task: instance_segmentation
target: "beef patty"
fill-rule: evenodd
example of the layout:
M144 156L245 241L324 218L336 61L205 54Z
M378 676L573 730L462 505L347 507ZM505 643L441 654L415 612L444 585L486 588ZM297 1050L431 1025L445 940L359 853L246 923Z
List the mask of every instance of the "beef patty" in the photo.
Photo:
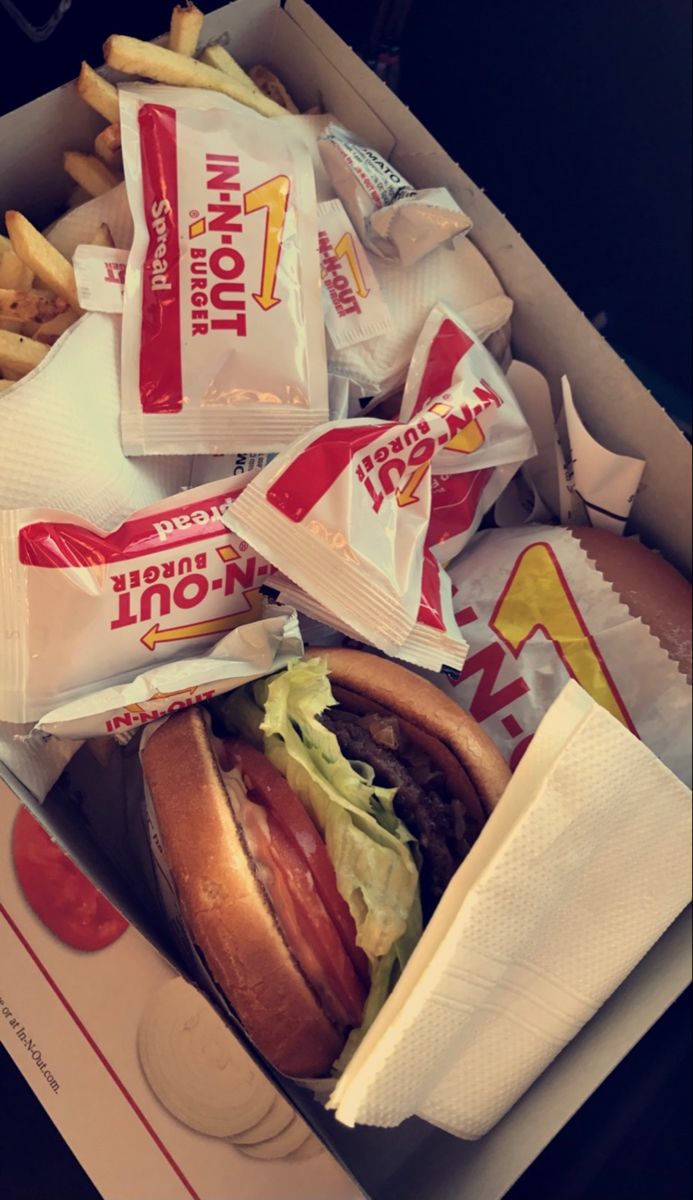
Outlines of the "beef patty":
M335 734L343 753L348 759L368 764L374 771L376 785L397 789L394 801L395 812L418 842L422 861L420 877L422 907L425 921L431 915L453 874L467 853L478 832L475 822L469 818L459 797L451 795L442 773L423 750L407 737L396 717L375 714L359 716L337 707L325 711L320 718L323 724Z

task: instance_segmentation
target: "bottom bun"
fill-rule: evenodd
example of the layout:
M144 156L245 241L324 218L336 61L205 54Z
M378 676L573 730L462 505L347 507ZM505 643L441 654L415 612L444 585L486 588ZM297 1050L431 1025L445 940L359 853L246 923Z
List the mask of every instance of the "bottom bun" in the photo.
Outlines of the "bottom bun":
M343 1047L344 1036L331 1025L313 990L287 946L263 888L253 868L244 836L233 814L211 743L208 727L199 709L193 708L171 718L151 735L142 752L143 768L157 820L164 854L170 869L185 925L209 972L258 1050L281 1072L296 1077L318 1077L326 1074Z

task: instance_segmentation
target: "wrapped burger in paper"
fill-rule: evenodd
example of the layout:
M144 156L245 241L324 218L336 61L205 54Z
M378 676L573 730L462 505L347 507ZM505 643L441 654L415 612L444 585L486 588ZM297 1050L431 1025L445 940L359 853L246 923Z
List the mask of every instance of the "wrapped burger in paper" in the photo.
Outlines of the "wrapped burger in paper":
M633 614L597 567L588 540L583 549L579 542L580 531L541 525L514 529L488 530L478 535L451 567L457 624L471 648L457 682L442 684L481 723L514 768L529 744L545 712L572 676L609 712L645 742L675 774L690 784L691 684L669 653L677 649L679 659L690 657L690 631L679 630L679 645L664 647L644 622ZM678 583L686 594L687 584L669 567L674 585ZM646 561L640 570L653 569Z

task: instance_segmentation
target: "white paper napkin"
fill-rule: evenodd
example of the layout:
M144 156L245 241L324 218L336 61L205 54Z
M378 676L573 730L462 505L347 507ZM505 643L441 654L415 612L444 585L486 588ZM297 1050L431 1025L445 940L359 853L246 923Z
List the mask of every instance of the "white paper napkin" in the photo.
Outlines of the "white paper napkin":
M133 224L127 198L125 182L67 212L50 226L46 233L48 240L70 261L78 244L90 243L102 224L107 224L115 246L121 249L130 249L133 237Z
M491 1129L616 988L691 899L691 792L641 743L572 681L547 714L494 815L449 887L400 982L337 1085L330 1102L342 1122L393 1126L414 1113L464 1138L477 1138Z
M63 335L39 366L0 397L0 508L42 507L63 509L89 519L102 528L113 529L132 512L173 494L189 482L191 459L179 456L129 460L123 453L120 441L120 317L93 313L85 315Z

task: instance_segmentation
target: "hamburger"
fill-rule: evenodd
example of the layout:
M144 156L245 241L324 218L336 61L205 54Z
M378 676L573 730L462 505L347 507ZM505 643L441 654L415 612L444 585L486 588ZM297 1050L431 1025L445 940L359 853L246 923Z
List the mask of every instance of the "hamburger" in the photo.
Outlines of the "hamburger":
M387 997L439 899L507 784L509 773L503 758L473 719L429 682L399 665L369 653L344 648L314 649L279 673L212 701L211 711L194 707L169 719L151 733L141 751L142 767L185 927L208 972L258 1050L282 1073L303 1078L326 1076L338 1059L342 1065Z

